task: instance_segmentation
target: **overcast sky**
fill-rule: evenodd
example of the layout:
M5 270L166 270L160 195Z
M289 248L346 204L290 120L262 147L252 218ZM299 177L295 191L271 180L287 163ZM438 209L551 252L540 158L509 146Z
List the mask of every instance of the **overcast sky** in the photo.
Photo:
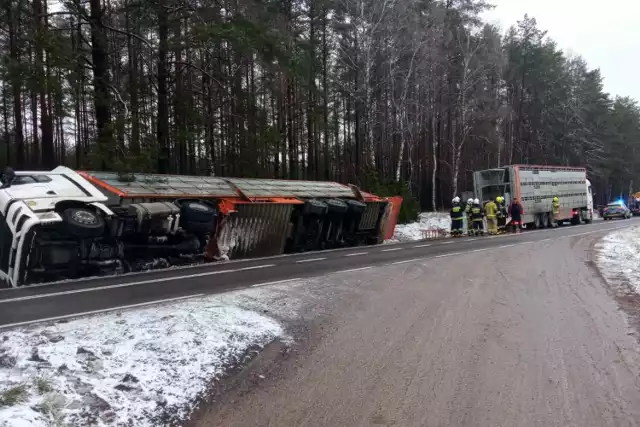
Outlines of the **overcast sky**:
M640 0L611 0L607 1L583 0L490 0L497 7L486 14L485 18L490 22L497 24L504 30L523 18L525 13L536 18L539 28L547 31L549 36L556 41L565 52L582 56L587 62L590 68L599 68L604 78L604 90L614 95L631 96L640 102Z

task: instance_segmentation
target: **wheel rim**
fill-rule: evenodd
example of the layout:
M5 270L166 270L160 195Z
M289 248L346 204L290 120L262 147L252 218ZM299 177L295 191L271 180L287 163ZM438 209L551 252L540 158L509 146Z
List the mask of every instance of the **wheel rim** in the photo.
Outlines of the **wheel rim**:
M92 225L97 223L98 221L97 216L90 212L86 211L75 211L72 216L73 220L78 223L86 225Z

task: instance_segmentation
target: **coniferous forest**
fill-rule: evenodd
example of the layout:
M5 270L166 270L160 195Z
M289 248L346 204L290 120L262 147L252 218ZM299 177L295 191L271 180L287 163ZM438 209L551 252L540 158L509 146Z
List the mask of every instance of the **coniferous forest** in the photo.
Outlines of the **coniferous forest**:
M49 169L61 164L78 169L346 181L380 193L414 195L424 210L445 207L453 195L471 188L471 171L507 164L587 165L598 203L625 193L640 181L640 111L634 99L611 96L603 91L603 76L578 56L567 56L528 15L504 32L481 20L482 13L492 6L488 0L468 0L4 0L0 12L0 161L17 169Z

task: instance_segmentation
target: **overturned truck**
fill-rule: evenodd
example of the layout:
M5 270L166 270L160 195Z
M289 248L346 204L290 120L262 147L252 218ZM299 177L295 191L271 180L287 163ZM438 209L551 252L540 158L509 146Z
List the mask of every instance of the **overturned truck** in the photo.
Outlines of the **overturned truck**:
M45 282L122 273L232 258L244 258L349 246L380 243L395 224L398 209L389 200L361 191L356 187L330 182L273 180L74 171L65 166L46 172L13 172L8 168L3 175L0 191L0 280L13 287Z

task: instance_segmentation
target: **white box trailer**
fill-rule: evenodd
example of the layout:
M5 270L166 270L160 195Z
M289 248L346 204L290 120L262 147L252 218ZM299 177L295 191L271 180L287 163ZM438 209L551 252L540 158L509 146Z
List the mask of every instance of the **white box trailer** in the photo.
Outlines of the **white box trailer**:
M536 228L549 227L552 221L552 197L559 197L560 207L559 222L569 222L573 224L590 223L593 218L593 200L590 181L586 178L586 169L579 167L525 165L512 165L499 168L478 171L474 172L474 189L477 197L485 203L498 196L503 196L508 207L513 198L518 198L524 209L523 223Z

